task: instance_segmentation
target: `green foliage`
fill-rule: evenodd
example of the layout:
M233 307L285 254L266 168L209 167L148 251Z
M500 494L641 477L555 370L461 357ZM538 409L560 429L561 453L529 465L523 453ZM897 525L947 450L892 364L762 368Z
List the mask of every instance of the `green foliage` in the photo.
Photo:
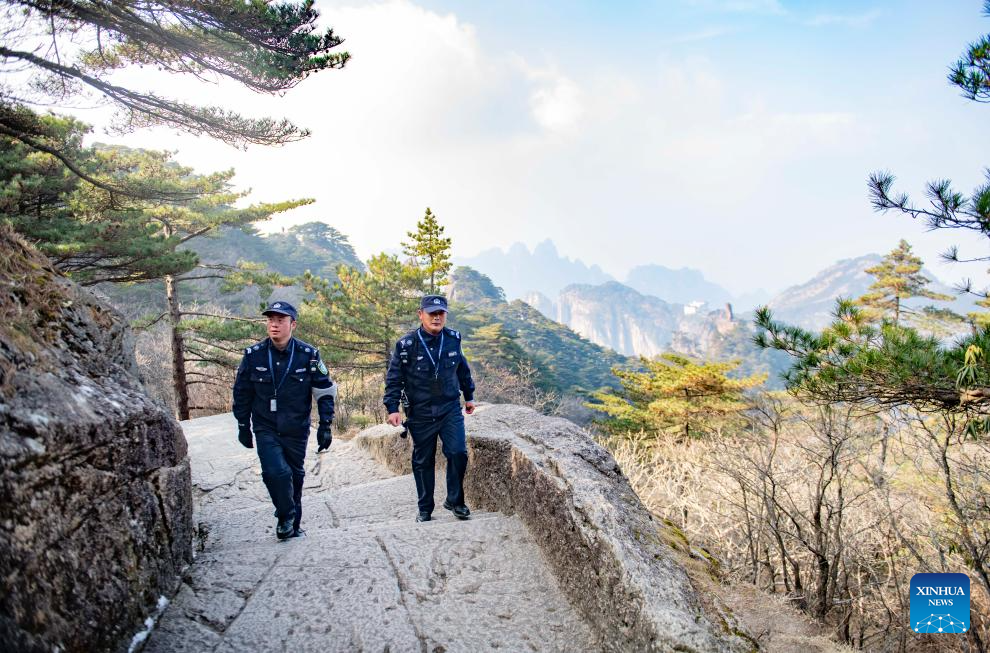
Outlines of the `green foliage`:
M764 331L755 338L758 345L784 351L794 357L795 363L785 378L790 389L820 402L846 402L864 408L911 408L924 412L936 412L947 420L964 419L971 433L985 427L990 413L990 366L983 355L990 343L990 320L986 313L970 315L975 332L957 342L944 346L935 335L921 335L917 330L897 323L896 302L893 320L883 320L878 326L850 301L839 300L832 324L819 335L774 321L768 308L759 309L755 324ZM953 189L950 181L942 179L927 183L927 206L916 207L905 193L892 193L894 178L889 172L872 173L869 183L872 204L877 211L897 211L926 222L930 229L963 229L990 238L990 169L985 182L968 196ZM890 309L890 301L901 292L916 294L923 286L915 275L920 266L903 241L901 247L876 269L882 289L874 299L875 304ZM958 62L949 78L974 100L986 99L986 39L970 47L969 57ZM990 295L985 291L974 291L968 281L960 290L980 296L979 306L990 309ZM950 261L960 261L957 248L952 248L945 256ZM924 318L938 317L937 312L930 311ZM979 257L969 261L989 261L990 257Z
M2 160L3 198L2 218L49 257L55 267L85 285L106 282L138 282L186 273L198 265L198 257L183 245L220 227L245 225L312 201L299 200L234 208L233 204L247 194L230 188L233 170L201 175L172 161L170 153L117 147L99 146L77 151L93 178L126 186L132 184L155 187L159 192L152 198L125 197L71 176L53 156L32 151L15 141L0 138L6 148L24 156L20 164L6 156ZM79 136L83 128L76 122L53 118L49 121L71 135Z
M407 233L409 241L403 243L403 253L411 258L429 280L428 294L436 294L447 282L447 274L452 266L450 258L451 239L443 237L444 227L438 223L436 217L427 206L424 218L417 223L417 231Z
M875 281L870 287L868 293L857 299L856 303L866 307L866 313L876 319L891 319L894 325L898 324L902 313L911 313L910 309L904 306L902 301L916 297L923 297L934 300L947 301L952 300L951 296L935 292L925 288L931 281L921 273L923 262L921 258L914 255L908 242L902 239L897 247L884 257L880 264L864 271L875 277ZM930 317L938 314L929 313Z
M219 107L197 105L118 85L112 73L133 64L203 78L228 78L258 93L277 94L286 91L314 72L344 66L350 55L330 52L343 41L330 30L318 31L315 26L318 15L311 0L298 3L228 0L202 2L195 0L160 2L62 2L40 3L27 0L8 0L8 13L19 19L5 31L0 56L8 66L26 68L33 73L33 84L17 93L5 93L0 103L0 134L17 139L34 149L58 156L76 172L85 174L25 107L30 105L65 106L80 96L97 94L115 105L121 118L116 128L126 130L151 125L163 125L196 134L205 134L234 145L283 143L304 137L308 133L288 121L268 118L251 119ZM36 48L37 35L45 35L55 47Z
M214 263L233 264L242 259L262 264L270 270L286 276L299 276L308 271L323 278L335 280L337 268L341 265L364 270L364 265L357 256L347 237L331 226L323 222L309 222L278 232L262 236L250 225L220 229L190 244L190 248L202 259Z
M501 304L506 302L504 291L493 283L489 277L467 266L459 266L452 271L447 290L448 301L479 306L484 305L494 305Z
M495 322L478 327L472 330L470 340L466 342L463 348L466 355L472 363L476 362L482 366L503 368L509 370L517 370L521 364L529 361L529 357L513 335L505 327L502 323Z
M612 366L623 366L629 364L629 359L610 350L590 342L567 327L549 319L527 304L518 299L510 303L498 306L496 310L489 312L490 320L503 323L536 364L548 386L560 392L581 393L612 385L614 381L611 372Z
M337 270L338 281L332 282L307 272L302 278L303 289L311 295L300 306L300 337L316 342L333 343L326 357L336 368L384 370L395 341L416 323L416 312L425 282L423 271L415 266L404 264L395 256L380 254L368 262L367 271L342 266Z
M788 388L794 392L823 403L845 402L866 407L911 407L924 412L938 411L972 417L986 413L990 404L990 369L982 355L975 358L970 351L990 351L990 330L983 329L957 343L944 347L936 337L922 335L915 329L887 322L875 325L849 300L840 300L835 311L835 322L818 335L796 327L775 322L766 306L757 312L756 323L763 331L755 339L758 345L784 351L794 357L794 366L784 375Z
M743 392L763 383L767 375L759 375L738 379L729 378L728 373L737 367L738 362L710 362L696 363L684 356L667 352L655 360L641 359L644 371L613 369L621 385L619 389L596 392L591 395L593 401L586 404L589 408L605 413L609 418L599 423L609 433L654 433L659 431L682 434L684 438L731 424L748 405L743 401Z
M970 45L967 51L952 67L948 77L950 82L962 90L964 97L979 102L990 102L990 34ZM990 17L990 0L984 0L984 13Z

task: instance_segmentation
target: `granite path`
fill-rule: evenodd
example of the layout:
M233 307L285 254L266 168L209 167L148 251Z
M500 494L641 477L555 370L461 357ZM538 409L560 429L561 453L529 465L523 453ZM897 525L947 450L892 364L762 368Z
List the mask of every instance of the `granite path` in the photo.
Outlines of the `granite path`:
M396 476L348 441L335 440L329 451L316 455L313 437L307 455L303 526L307 536L280 542L275 539L273 509L262 482L256 453L237 444L234 418L228 414L182 422L189 445L198 536L196 558L144 647L145 652L197 651L414 651L436 653L467 651L595 651L593 633L565 599L536 544L518 517L474 511L470 520L460 521L441 508L444 488L442 469L438 475L437 508L432 523L416 523L415 485L411 475Z

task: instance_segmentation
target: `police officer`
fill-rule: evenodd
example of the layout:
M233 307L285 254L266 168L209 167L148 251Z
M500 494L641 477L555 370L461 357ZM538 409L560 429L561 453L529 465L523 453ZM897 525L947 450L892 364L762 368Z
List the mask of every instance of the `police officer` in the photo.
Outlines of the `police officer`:
M296 309L289 302L279 301L270 304L262 314L267 317L268 338L247 348L237 373L233 391L233 411L239 427L238 439L244 447L253 448L252 429L262 470L262 477L276 510L276 537L281 540L301 535L302 491L305 473L304 461L310 426L311 397L316 399L319 415L319 427L317 432L318 452L328 449L332 441L331 426L337 389L315 347L293 337L297 315Z
M440 295L428 295L422 298L418 314L421 325L401 338L395 345L387 372L384 399L389 425L398 426L402 420L398 409L403 390L409 401L406 409L407 425L413 441L412 466L418 494L418 521L430 521L434 506L435 460L437 437L441 440L443 453L447 460L446 471L447 497L443 505L460 519L467 519L471 512L464 502L463 481L467 465L467 453L464 422L459 397L463 392L466 414L473 414L475 406L473 400L474 385L468 363L461 350L461 338L458 332L445 327L448 301Z

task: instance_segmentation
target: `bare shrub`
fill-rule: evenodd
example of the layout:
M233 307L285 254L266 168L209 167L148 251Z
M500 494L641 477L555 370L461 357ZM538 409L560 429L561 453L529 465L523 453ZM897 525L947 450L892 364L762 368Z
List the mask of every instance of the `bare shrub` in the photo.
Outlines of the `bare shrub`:
M544 414L554 414L561 403L561 396L556 392L543 389L538 385L539 371L531 362L525 361L512 369L492 366L477 366L474 376L478 392L487 402L516 404L530 407Z
M749 428L737 433L713 433L687 442L662 434L604 438L643 501L653 512L678 524L693 542L716 554L728 579L751 583L790 602L828 627L838 641L870 651L986 650L990 620L990 591L985 582L990 540L990 456L986 442L964 441L961 426L928 416L899 414L857 415L845 407L811 408L765 394L749 414ZM914 572L967 572L972 580L972 630L966 638L916 634L909 629L909 582Z

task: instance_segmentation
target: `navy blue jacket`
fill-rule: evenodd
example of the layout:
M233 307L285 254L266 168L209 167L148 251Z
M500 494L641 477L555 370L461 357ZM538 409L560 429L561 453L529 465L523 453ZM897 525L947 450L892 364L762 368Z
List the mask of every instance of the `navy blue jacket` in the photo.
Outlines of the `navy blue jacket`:
M406 418L414 422L441 418L453 409L460 409L459 397L462 392L466 401L472 401L475 388L468 363L461 350L461 338L458 332L448 328L443 329L443 351L439 352L439 380L441 391L440 396L434 396L431 390L435 369L423 347L419 333L430 348L435 361L441 336L431 336L424 329L418 328L405 335L396 343L390 359L385 386L384 403L388 413L398 413L401 393L404 389L410 405Z
M316 398L321 424L333 421L336 386L330 378L317 348L293 337L282 353L267 339L247 348L237 373L233 391L233 411L239 425L253 424L254 430L293 436L306 436L309 430L312 398ZM275 386L278 382L276 412L271 412L271 400L276 397ZM292 364L283 380L291 354ZM271 351L271 366L268 360Z

